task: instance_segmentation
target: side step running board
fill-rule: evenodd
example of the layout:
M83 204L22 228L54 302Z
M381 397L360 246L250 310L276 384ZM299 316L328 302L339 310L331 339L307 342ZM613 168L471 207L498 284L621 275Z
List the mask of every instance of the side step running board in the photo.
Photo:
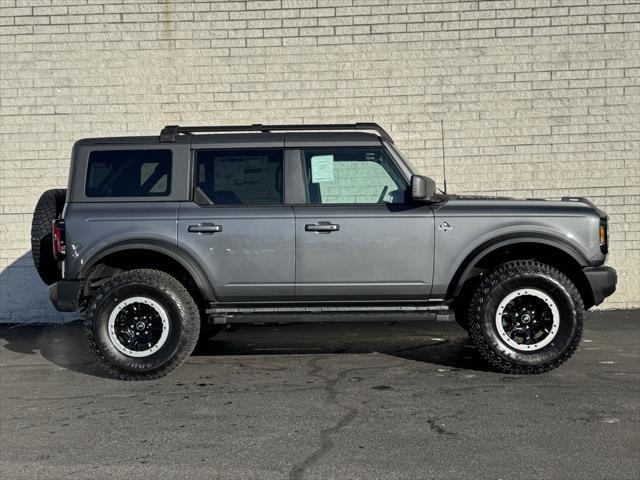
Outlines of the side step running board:
M377 321L423 321L427 320L448 321L455 319L447 304L439 304L437 305L386 305L382 306L364 305L310 306L263 306L259 307L227 306L216 305L206 310L209 323L219 324L240 323L299 323Z

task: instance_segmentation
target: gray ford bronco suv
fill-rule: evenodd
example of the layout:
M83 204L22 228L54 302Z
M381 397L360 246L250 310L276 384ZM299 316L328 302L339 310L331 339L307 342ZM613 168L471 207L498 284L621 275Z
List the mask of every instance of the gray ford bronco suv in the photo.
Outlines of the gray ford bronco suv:
M373 122L342 125L260 125L221 127L165 127L159 136L83 139L73 147L68 189L45 191L35 210L32 228L32 251L36 268L49 287L50 299L59 311L83 311L87 341L101 364L119 379L148 379L163 376L187 359L201 336L233 323L262 323L445 319L453 316L467 331L480 356L498 371L523 374L544 372L560 365L574 353L580 340L585 309L599 304L616 289L616 271L604 265L608 253L607 215L584 198L564 198L560 201L460 196L436 192L434 181L416 173L381 127Z

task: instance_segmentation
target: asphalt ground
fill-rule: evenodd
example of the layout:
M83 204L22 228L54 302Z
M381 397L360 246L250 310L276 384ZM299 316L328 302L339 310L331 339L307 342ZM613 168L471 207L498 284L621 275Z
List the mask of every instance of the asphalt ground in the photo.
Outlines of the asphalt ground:
M583 344L571 360L553 372L535 376L517 376L488 372L468 343L466 333L453 323L335 324L250 327L222 333L203 343L185 365L163 380L145 382L124 382L108 379L91 360L79 323L62 326L0 326L1 479L284 479L640 479L640 311L594 312L587 317Z

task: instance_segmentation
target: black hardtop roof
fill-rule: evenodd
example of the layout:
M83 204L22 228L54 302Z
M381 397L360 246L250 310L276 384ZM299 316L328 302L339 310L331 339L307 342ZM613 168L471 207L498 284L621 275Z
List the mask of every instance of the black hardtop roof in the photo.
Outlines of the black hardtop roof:
M89 138L78 140L77 145L139 145L180 144L189 143L200 148L220 146L237 148L248 147L288 147L321 146L380 145L381 140L393 143L391 137L378 124L361 123L357 124L301 125L268 125L201 127L187 127L169 126L164 128L160 136L140 136ZM364 130L377 131L378 135L355 130Z
M212 126L189 126L169 125L164 127L160 134L160 141L167 142L173 142L182 134L207 133L253 132L267 133L278 132L308 132L351 131L362 130L375 131L383 139L390 143L394 143L390 136L381 126L376 123L368 122L359 122L350 124L262 124L240 125Z

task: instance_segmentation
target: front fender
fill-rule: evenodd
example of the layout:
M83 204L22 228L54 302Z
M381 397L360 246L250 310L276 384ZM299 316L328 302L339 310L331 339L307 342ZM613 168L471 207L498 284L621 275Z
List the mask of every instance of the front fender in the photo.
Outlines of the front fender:
M528 231L528 232L505 234L491 238L476 246L472 251L467 253L456 265L455 270L451 277L447 290L447 297L450 298L457 296L465 282L471 275L473 269L482 258L501 248L512 245L534 243L548 246L559 250L570 256L579 266L584 267L590 266L591 264L585 254L566 240L558 236L546 233Z

